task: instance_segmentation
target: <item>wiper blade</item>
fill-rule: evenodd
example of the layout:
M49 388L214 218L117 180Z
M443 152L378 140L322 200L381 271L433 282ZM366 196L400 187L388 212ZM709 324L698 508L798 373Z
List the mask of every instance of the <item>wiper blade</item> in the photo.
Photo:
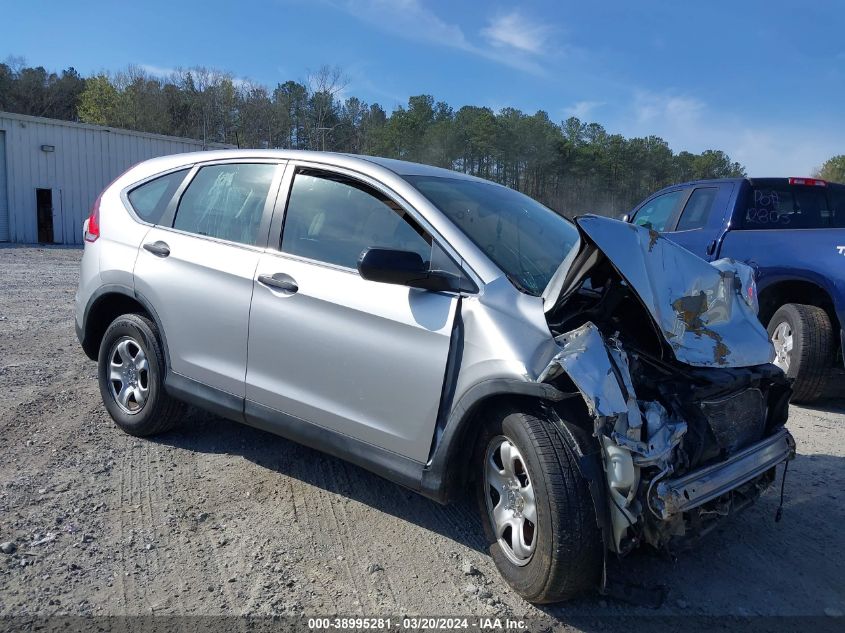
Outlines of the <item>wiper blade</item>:
M536 291L528 288L516 277L511 274L506 273L506 278L520 291L526 294L536 296Z

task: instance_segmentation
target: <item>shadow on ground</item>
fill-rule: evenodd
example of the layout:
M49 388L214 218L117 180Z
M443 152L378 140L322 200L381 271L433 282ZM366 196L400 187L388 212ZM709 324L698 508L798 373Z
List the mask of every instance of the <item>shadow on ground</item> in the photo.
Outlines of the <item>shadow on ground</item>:
M822 399L812 407L827 411L841 412L845 407L845 370L837 369L831 371L824 389Z
M845 604L842 583L843 559L827 549L841 538L837 527L845 522L845 458L828 455L799 455L788 472L784 518L779 524L773 520L778 503L777 489L769 491L755 506L729 519L676 560L644 548L621 561L610 560L609 575L620 583L663 590L666 599L659 610L606 598L597 597L542 609L558 621L590 630L589 619L599 617L597 629L608 630L607 616L653 616L738 617L822 614L828 604ZM192 410L186 425L190 430L171 433L157 439L161 443L195 452L236 454L260 466L345 497L437 533L479 552L487 550L474 503L464 498L445 513L441 506L353 465L273 435ZM344 477L327 477L325 472L344 468ZM837 400L831 405L845 412L845 402ZM796 601L796 593L808 596L806 602ZM813 569L812 575L794 570ZM789 494L801 490L801 496Z
M223 419L192 408L181 429L152 439L157 442L195 452L239 455L251 462L307 484L361 503L444 536L478 552L486 552L486 546L474 501L469 495L445 509L439 504L345 461L255 428ZM342 469L344 476L334 477L325 474Z

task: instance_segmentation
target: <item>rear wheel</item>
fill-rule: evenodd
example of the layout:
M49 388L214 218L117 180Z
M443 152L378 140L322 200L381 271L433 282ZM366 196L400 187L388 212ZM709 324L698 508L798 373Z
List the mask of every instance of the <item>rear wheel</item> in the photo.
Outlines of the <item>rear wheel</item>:
M776 352L774 363L784 371L787 376L794 379L793 393L793 401L798 402L810 403L820 398L823 392L828 374L832 366L835 346L830 318L824 310L816 306L800 304L785 304L776 311L769 322L768 331Z
M551 603L569 599L598 589L602 565L602 543L587 483L578 470L573 452L542 416L511 409L496 412L481 434L476 448L477 500L491 556L505 580L526 600L536 603Z
M164 432L172 428L182 417L184 406L166 394L163 385L165 364L155 324L147 318L136 314L125 314L115 319L106 330L100 348L98 360L98 376L101 395L105 406L115 423L126 432L135 436L148 436Z

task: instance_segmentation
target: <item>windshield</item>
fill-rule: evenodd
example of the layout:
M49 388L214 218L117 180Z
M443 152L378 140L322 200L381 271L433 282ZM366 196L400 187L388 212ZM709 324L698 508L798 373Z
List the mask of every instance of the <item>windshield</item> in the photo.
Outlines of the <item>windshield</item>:
M573 224L551 210L523 194L506 187L490 183L455 178L424 176L406 176L405 178L450 219L476 245L501 269L518 289L536 296L540 296L563 260L579 242L579 232Z

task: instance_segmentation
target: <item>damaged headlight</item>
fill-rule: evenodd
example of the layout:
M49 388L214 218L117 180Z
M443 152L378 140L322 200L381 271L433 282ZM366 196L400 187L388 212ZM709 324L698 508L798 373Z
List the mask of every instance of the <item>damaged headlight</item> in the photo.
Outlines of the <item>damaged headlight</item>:
M739 295L748 306L753 310L755 314L759 314L759 307L756 284L756 274L754 269L748 265L729 258L724 258L712 262L712 265L723 272L734 273L735 287Z

